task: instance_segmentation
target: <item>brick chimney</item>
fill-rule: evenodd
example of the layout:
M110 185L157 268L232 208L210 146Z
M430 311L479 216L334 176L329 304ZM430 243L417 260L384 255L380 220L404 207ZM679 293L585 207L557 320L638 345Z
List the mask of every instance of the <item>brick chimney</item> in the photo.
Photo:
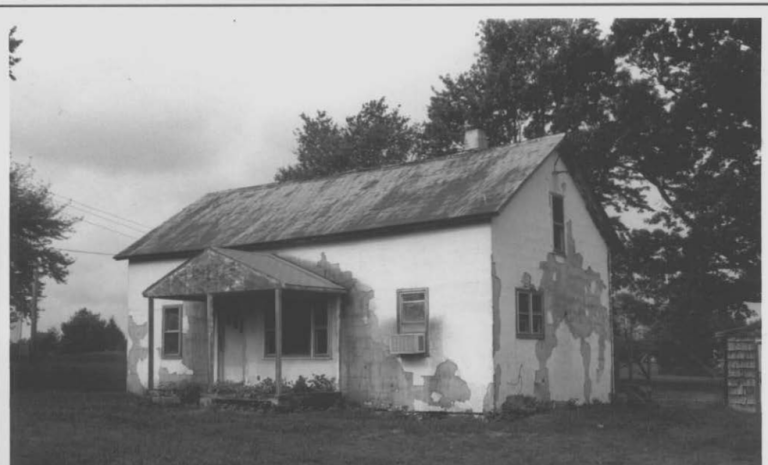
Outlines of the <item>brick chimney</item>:
M465 125L464 146L464 150L480 150L488 148L488 144L485 132L481 129L476 128L470 125Z

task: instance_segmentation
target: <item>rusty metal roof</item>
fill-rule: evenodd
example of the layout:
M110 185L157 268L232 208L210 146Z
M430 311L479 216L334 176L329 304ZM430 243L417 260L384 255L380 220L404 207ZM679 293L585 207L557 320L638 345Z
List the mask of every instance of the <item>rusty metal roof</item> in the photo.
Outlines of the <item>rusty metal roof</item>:
M487 219L497 214L528 177L557 146L565 135L559 134L511 145L467 152L430 160L349 173L308 181L269 184L210 193L193 203L115 256L117 260L166 256L185 256L212 246L241 248L301 240L334 237L355 233L373 232L426 225L437 226L465 221Z
M179 266L150 286L142 293L146 297L184 299L200 298L210 293L245 292L280 288L320 292L342 293L346 292L345 288L296 264L269 253L248 252L215 248L209 248Z

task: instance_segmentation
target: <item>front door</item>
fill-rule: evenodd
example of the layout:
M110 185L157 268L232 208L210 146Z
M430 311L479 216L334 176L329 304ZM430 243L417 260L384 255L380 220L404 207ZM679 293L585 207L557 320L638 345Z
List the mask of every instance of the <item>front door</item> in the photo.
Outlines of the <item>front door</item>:
M246 354L245 319L245 314L243 309L237 308L224 308L219 315L219 379L224 381L235 382L243 382L245 378Z

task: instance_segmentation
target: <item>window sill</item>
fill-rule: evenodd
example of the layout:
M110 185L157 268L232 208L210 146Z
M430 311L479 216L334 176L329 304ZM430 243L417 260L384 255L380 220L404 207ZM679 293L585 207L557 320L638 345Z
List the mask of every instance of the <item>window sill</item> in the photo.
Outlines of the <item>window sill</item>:
M517 336L518 339L531 340L541 340L545 339L545 338L544 334L532 334L518 333Z

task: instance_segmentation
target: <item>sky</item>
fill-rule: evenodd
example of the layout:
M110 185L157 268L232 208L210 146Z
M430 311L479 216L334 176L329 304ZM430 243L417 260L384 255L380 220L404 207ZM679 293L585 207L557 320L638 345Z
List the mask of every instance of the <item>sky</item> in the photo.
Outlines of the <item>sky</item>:
M16 37L24 41L17 51L22 60L14 69L17 80L9 85L10 152L14 161L31 164L40 180L49 183L58 201L69 204L68 213L82 218L70 238L55 244L76 259L64 286L47 281L39 328L57 327L83 306L126 327L127 261L114 261L111 256L207 192L271 182L278 168L295 162L295 130L302 124L299 115L324 110L338 120L356 113L364 102L384 96L414 121L424 121L433 86L440 89L439 75L460 73L468 69L478 52L478 22L485 18L558 17L596 17L607 26L618 11L614 8L559 8L537 9L504 7L348 8L67 8L17 9L4 11L8 24L18 26ZM626 16L649 14L648 8L621 9Z

